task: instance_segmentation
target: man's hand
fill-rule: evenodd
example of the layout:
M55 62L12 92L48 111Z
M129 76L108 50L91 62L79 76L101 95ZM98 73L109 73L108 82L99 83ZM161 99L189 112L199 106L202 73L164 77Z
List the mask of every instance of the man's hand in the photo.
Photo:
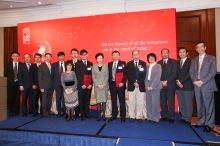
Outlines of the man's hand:
M84 85L83 84L82 89L86 89L86 86Z
M200 79L199 81L195 81L193 84L200 88L203 84L203 83Z
M139 86L140 85L136 82L135 81L134 85L137 89Z
M181 88L183 88L183 87L182 83L178 80L176 80L176 84Z
M103 89L104 86L102 85L98 85L99 90L100 89Z
M161 81L162 85L163 86L167 86L167 81Z
M33 85L32 88L35 89L38 87L35 85Z
M93 88L92 87L92 85L90 85L86 88L89 89Z
M120 83L119 86L120 87L124 86L124 84L122 83Z
M44 92L44 89L40 89L41 92Z

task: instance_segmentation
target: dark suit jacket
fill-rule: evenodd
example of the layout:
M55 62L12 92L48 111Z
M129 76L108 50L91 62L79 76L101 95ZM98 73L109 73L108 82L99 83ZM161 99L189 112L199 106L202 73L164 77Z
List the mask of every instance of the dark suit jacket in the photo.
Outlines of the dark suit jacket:
M177 84L177 90L189 91L193 91L194 90L194 86L191 80L189 73L190 66L191 64L191 60L188 58L187 58L184 63L181 70L180 65L180 61L182 60L178 60L177 63L177 77L176 79L180 81L182 83L183 87L184 88L180 88Z
M54 63L53 63L51 67L52 79L53 83L53 87L56 88L57 88L60 83L61 85L60 78L60 66L59 61ZM65 61L64 63L64 68L65 66Z
M30 71L29 71L27 66L26 63L22 63L20 66L18 80L19 78L19 86L23 86L24 88L25 89L30 87L31 86L30 81ZM31 66L33 65L32 63Z
M75 64L75 69L74 70L73 60L71 60L73 59L69 60L66 62L71 62L72 66L72 71L77 71L75 70L76 68L76 66L79 60L77 58L77 62Z
M44 63L40 65L38 70L39 84L40 89L49 89L53 88L52 83L52 75L51 75L48 67L46 63ZM52 64L51 67L52 69Z
M175 90L176 88L176 83L175 79L176 81L177 71L177 64L176 60L169 58L167 62L167 64L165 68L163 66L163 60L158 61L158 64L160 64L162 68L161 82L162 81L167 81L167 86L162 88L164 89Z
M117 68L116 69L116 73L124 72L123 73L124 76L121 82L122 83L125 85L122 87L126 87L127 74L126 67L126 62L118 60ZM108 63L109 73L109 86L111 90L112 87L112 75L113 61ZM121 67L121 69L118 68Z
M80 89L82 89L83 84L84 86L84 80L83 82L84 78L84 75L92 75L92 68L91 68L93 65L93 63L87 60L87 64L86 68L82 60L78 60L76 66L76 72L75 70L78 82L77 88ZM90 85L91 85L94 83L91 81ZM91 70L88 70L89 67Z
M14 83L14 73L13 66L13 62L9 62L6 66L5 70L4 71L4 77L7 77L7 86L9 87L13 87ZM19 77L19 73L20 67L22 63L20 62L18 62L18 71L17 69L18 74L17 77Z
M127 63L127 70L128 86L128 91L134 91L135 87L133 84L136 82L135 79L136 78L135 71L135 67L134 60L133 60ZM143 71L140 71L140 69L138 70L139 76L139 78L137 82L139 84L139 88L140 92L145 92L145 85L144 81L146 76L146 63L143 61L139 60L139 66L140 64L142 69L143 67Z
M36 85L39 90L39 88L38 73L38 69L37 64L33 64L32 66L31 64L30 71L30 84L31 86Z

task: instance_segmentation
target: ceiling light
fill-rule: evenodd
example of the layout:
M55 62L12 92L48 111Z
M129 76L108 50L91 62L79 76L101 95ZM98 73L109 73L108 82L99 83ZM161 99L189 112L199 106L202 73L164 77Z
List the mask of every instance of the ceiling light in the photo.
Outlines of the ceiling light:
M38 2L38 4L42 4L42 2Z

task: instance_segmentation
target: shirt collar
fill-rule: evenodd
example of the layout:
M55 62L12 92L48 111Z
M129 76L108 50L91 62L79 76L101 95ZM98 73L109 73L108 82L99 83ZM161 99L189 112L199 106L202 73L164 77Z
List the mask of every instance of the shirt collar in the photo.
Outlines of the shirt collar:
M168 57L167 59L163 59L163 63L165 60L166 64L168 61Z
M184 63L187 58L186 56L184 59L181 59Z
M118 59L117 61L114 61L112 62L118 64Z
M63 62L59 61L59 64L63 63L64 65L64 60Z
M155 62L151 64L148 65L151 67L155 65L157 63Z
M72 59L73 61L74 63L74 61L77 62L77 59Z
M135 64L136 62L139 63L139 60L136 61L135 59L134 62Z
M206 54L206 53L200 56L199 54L199 58L203 59Z

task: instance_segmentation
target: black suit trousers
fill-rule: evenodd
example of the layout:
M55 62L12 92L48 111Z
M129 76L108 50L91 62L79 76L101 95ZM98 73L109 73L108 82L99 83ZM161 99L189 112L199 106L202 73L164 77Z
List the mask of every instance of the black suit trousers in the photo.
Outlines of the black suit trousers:
M9 113L19 113L20 107L20 92L19 83L17 82L13 82L15 83L11 86L9 86L7 87L8 101L8 107Z
M25 89L21 92L22 94L22 113L26 113L27 115L28 112L27 101L29 97L29 101L30 100L29 96L30 96L31 87L28 88L23 88Z
M66 113L65 110L66 112L64 97L64 92L63 88L61 84L61 83L60 81L58 85L56 89L55 87L56 95L56 104L57 110L59 113L64 112L62 113Z
M89 114L89 108L91 96L91 89L80 89L79 91L78 89L79 103L79 111L82 117L83 114L85 116Z
M115 81L112 81L112 83L110 89L111 96L112 108L112 117L115 117L113 118L117 117L118 113L117 98L118 96L120 107L120 116L121 118L125 118L126 114L125 98L125 89L124 85L123 87L116 87Z
M40 113L42 113L42 92L41 94L40 89L36 88L38 89L32 89L32 96L31 96L33 99L33 113L36 114L38 113L38 107L39 107L38 103L39 97L40 99Z

